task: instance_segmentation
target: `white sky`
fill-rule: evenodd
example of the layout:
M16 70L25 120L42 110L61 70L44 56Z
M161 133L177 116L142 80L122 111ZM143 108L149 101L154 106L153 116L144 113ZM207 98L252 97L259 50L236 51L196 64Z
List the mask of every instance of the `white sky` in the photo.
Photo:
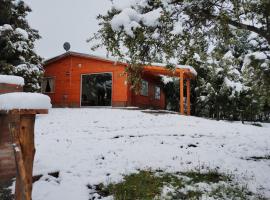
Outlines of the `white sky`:
M105 13L112 5L110 0L23 0L34 10L29 14L28 19L31 27L37 29L42 37L43 38L36 42L36 50L38 54L44 58L50 58L65 52L63 48L63 43L67 41L71 43L71 50L86 53L91 53L99 55L106 55L106 50L99 50L95 52L91 52L90 45L86 41L92 34L98 30L98 23L95 17L99 14ZM121 0L124 2L128 0Z

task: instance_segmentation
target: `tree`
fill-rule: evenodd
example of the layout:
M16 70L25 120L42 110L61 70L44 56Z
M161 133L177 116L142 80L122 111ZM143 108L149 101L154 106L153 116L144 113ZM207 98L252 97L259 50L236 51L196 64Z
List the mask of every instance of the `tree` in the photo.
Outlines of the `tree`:
M255 33L264 43L260 44L261 49L266 53L269 59L270 25L270 2L266 0L253 1L249 0L175 0L170 1L152 0L141 0L127 8L120 10L114 7L105 15L98 17L101 27L99 31L95 36L102 39L102 44L106 46L109 52L116 56L122 57L127 57L135 61L146 62L150 62L158 57L161 60L169 62L172 59L178 58L185 50L186 40L190 41L201 34L213 43L218 40L228 41L234 35L236 30L243 30Z
M0 0L0 65L0 74L16 75L21 76L25 79L25 91L38 91L40 88L40 81L43 71L41 64L41 58L35 53L34 48L34 41L40 38L37 30L32 29L29 25L26 19L27 14L32 11L23 1L19 0Z
M109 10L107 14L98 16L100 23L100 29L91 40L100 40L99 44L93 47L94 49L104 45L112 55L129 63L128 72L132 78L131 84L139 83L141 69L144 64L150 64L157 60L171 66L179 63L193 66L197 70L199 75L192 95L196 97L192 103L196 105L195 114L216 118L239 119L239 113L246 112L240 109L239 98L251 98L257 96L269 106L269 100L269 95L267 91L270 67L270 53L269 49L270 35L270 1L266 0L182 0L172 0L168 1L156 0L140 0L122 9L115 5ZM262 91L255 95L247 95L248 93L255 94L255 87L250 87L250 81L255 79L259 75L263 84L259 84ZM254 99L257 108L260 103ZM254 116L263 111L259 109ZM253 67L256 75L251 73Z

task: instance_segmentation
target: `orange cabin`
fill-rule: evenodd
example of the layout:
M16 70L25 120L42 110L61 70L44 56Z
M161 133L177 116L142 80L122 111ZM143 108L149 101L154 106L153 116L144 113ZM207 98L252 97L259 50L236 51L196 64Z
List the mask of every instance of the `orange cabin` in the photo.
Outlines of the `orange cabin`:
M77 107L100 106L126 107L131 106L146 108L165 109L165 96L161 86L162 82L161 81L160 75L167 75L180 76L182 73L182 79L192 77L192 75L187 69L179 71L172 72L165 68L160 66L146 66L143 71L143 78L141 90L139 94L135 94L130 88L127 82L127 75L125 71L126 64L116 62L112 60L86 54L71 52L67 52L61 55L45 61L44 69L45 69L44 79L42 83L42 92L50 96L54 107ZM186 72L185 74L181 72Z

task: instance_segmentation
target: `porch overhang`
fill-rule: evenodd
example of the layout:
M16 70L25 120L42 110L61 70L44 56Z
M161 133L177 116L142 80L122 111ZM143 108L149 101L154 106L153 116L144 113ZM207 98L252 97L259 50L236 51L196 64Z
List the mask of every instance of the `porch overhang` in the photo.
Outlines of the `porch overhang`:
M196 74L195 73L190 70L192 69L184 68L177 68L172 70L164 67L158 66L145 66L142 71L148 73L146 72L153 73L158 75L162 75L174 77L180 77L181 73L183 74L185 80L186 79L194 79L196 78Z
M179 78L180 86L180 113L183 115L190 115L191 108L190 105L190 80L196 78L196 71L191 67L185 66L176 68L172 70L167 68L163 66L145 66L143 69L143 73L149 73L155 75L163 75L173 77L177 77ZM186 81L186 103L184 100L184 81ZM185 104L186 106L186 113L185 110Z

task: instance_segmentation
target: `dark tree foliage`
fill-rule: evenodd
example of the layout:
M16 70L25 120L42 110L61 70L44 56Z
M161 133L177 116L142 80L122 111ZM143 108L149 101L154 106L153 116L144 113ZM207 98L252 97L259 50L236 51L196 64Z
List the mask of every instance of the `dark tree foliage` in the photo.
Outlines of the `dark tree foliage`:
M43 70L41 64L41 59L34 50L34 42L38 39L40 39L40 35L39 35L37 30L31 28L28 23L26 19L27 14L32 11L23 1L19 0L0 0L0 74L15 75L22 76L25 80L25 91L39 91L40 87L40 79L43 73Z
M159 0L136 1L127 8L112 7L107 14L98 16L100 24L100 29L90 40L99 40L100 44L93 46L93 49L103 46L114 56L129 63L129 80L133 87L139 88L142 66L146 64L150 64L157 61L165 63L173 69L177 63L193 66L198 73L197 79L192 83L192 111L194 115L219 119L242 120L269 120L270 94L269 86L270 68L270 0L171 0L167 1ZM172 109L177 109L177 100L174 95L178 91L172 91L177 85L170 84L165 86Z

